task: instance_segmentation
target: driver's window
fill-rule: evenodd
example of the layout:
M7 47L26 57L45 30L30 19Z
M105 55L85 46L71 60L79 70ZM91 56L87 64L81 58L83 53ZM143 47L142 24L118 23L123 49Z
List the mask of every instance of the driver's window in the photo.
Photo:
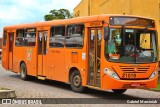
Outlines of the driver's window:
M153 49L152 51L152 44L151 37L150 33L141 33L140 36L140 50L141 48L140 52L140 56L141 58L146 57L144 58L150 57L151 59Z
M150 40L151 42L150 37L150 33L148 34L140 34L140 46L141 48L150 49L150 42L151 44Z

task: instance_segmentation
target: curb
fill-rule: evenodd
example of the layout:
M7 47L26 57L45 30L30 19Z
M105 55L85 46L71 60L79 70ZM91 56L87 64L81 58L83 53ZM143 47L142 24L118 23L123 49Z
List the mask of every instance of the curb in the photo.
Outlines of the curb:
M9 98L15 98L16 96L15 91L13 90L0 90L0 99Z

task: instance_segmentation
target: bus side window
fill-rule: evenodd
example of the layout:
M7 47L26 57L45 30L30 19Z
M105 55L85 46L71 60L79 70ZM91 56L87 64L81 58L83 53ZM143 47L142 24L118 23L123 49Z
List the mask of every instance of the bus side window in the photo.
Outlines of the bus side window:
M82 48L84 43L84 25L82 24L79 24L75 25L70 25L67 27L67 31L68 33L66 37L66 47L75 48Z
M3 36L3 46L6 46L7 35L7 31L4 31Z
M36 33L33 33L27 32L24 40L25 40L25 46L35 46L36 42Z
M50 47L54 47L59 48L60 47L64 47L65 39L65 26L55 26L57 27L52 27L51 29L50 42L50 44L49 42Z
M24 42L23 44L24 40L23 42L24 36L24 29L19 29L21 30L17 30L16 34L16 38L15 45L18 46L23 46Z

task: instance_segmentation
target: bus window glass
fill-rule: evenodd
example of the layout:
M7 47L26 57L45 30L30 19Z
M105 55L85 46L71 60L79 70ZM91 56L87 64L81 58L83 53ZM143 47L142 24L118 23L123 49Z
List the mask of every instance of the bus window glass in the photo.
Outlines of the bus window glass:
M16 37L15 45L18 46L23 46L24 42L23 44L24 40L23 42L24 38L24 29L20 29L22 30L17 30Z
M57 27L52 27L51 30L50 43L49 42L50 47L64 47L65 33L65 26L59 26Z
M110 34L109 39L106 40L105 45L105 50L106 56L109 61L117 62L130 63L144 63L153 62L157 61L157 55L156 38L156 33L153 31L149 31L137 29L125 29L124 34L122 33L122 29L116 29L112 28L111 30L110 28Z
M4 31L3 38L3 46L6 46L7 37L7 33L8 32Z
M84 43L84 25L80 24L82 25L69 25L67 28L68 36L67 34L66 41L66 47L70 47L73 48L71 47L78 48L82 48Z
M24 38L25 44L25 46L35 46L36 40L36 33L34 32L35 33L30 32L26 32L25 39Z

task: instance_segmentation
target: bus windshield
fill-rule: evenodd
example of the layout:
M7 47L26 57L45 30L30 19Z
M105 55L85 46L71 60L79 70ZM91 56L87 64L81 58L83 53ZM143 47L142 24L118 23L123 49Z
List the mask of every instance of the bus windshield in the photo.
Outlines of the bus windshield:
M155 62L158 60L157 55L156 35L156 32L151 30L145 29L132 29L110 28L110 32L108 36L105 40L105 55L108 61L114 62L131 63L144 63Z

